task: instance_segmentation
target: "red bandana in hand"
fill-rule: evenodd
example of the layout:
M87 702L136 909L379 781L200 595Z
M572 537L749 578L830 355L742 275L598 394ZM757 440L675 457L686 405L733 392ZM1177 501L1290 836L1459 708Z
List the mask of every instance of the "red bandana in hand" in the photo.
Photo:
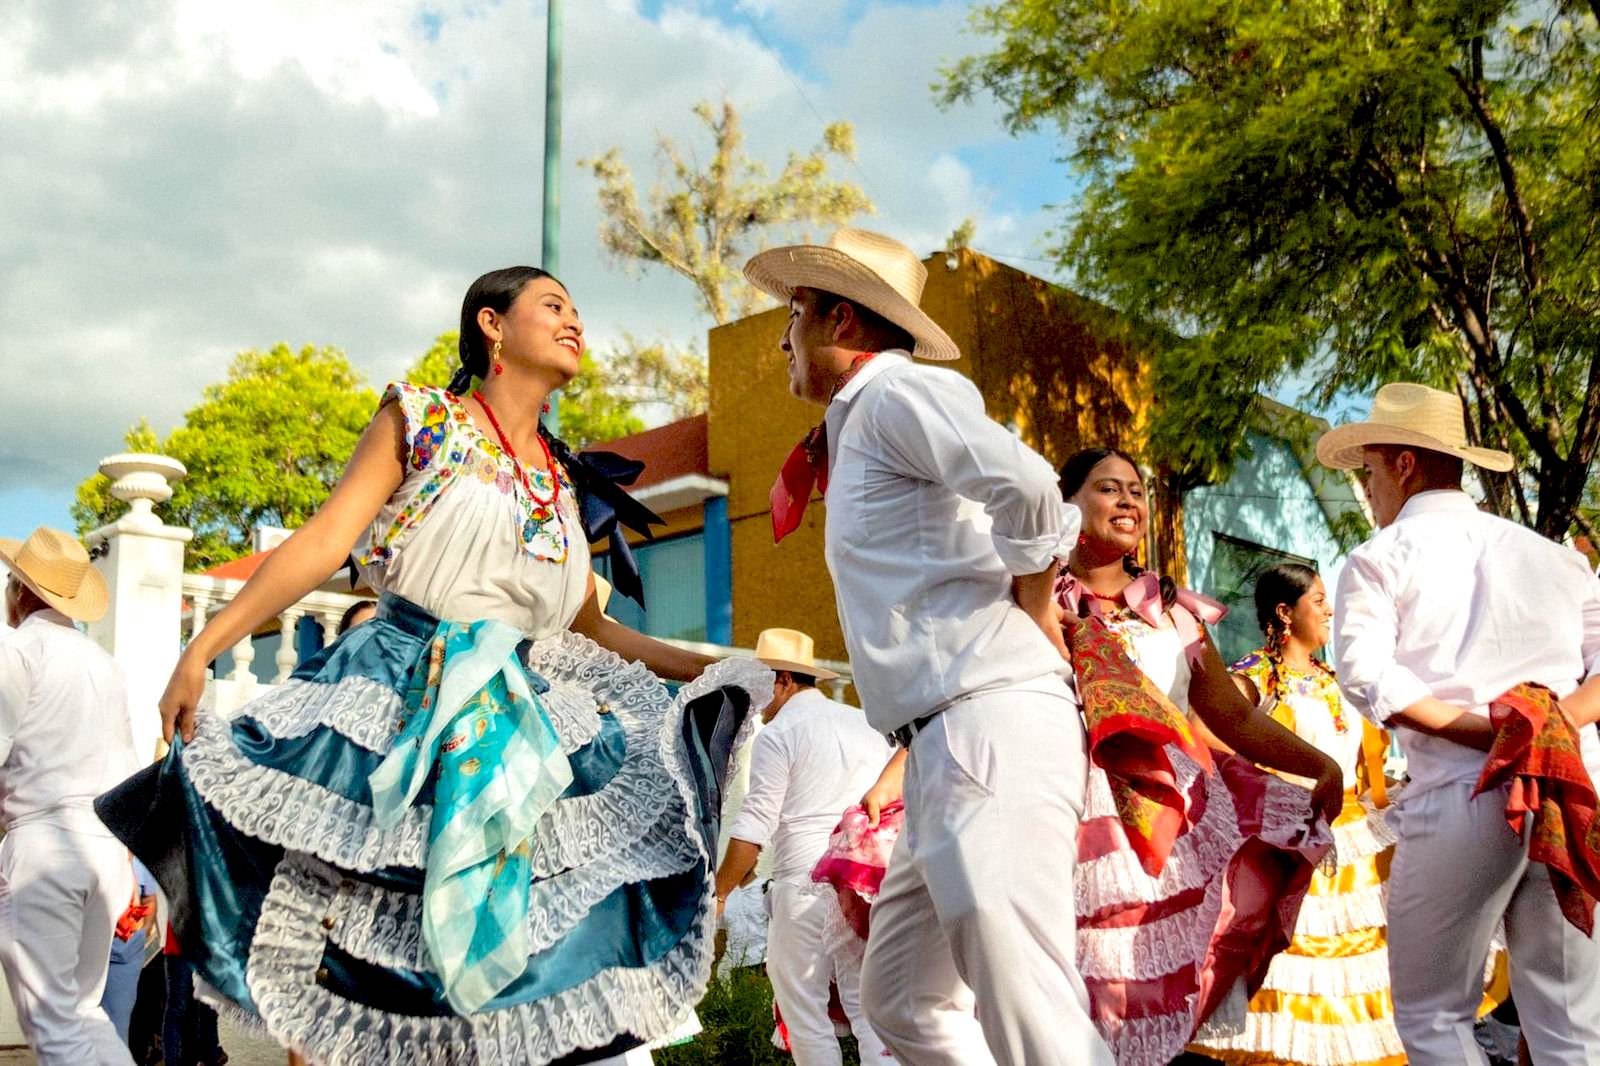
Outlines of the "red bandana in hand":
M1595 790L1581 756L1579 737L1562 712L1554 694L1543 686L1524 682L1490 703L1490 717L1496 736L1473 795L1509 784L1505 814L1511 830L1520 835L1531 818L1529 858L1547 865L1551 882L1565 920L1587 936L1593 934L1596 897L1600 895L1600 821Z
M792 451L784 463L769 495L775 544L780 542L800 525L814 488L825 495L827 490L829 461L826 428L825 421L814 427ZM829 404L846 385L877 353L861 353L834 385L829 397Z

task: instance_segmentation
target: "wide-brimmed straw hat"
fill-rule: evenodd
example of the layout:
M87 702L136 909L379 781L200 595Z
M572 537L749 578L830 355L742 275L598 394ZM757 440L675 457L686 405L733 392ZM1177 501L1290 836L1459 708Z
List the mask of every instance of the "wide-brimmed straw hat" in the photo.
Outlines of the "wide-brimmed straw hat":
M773 628L762 631L758 638L755 655L758 660L773 669L808 676L818 680L832 680L840 677L837 673L821 667L815 662L814 641L809 635L793 629Z
M1363 465L1362 448L1377 445L1399 445L1440 452L1493 471L1509 471L1515 462L1508 452L1468 445L1462 403L1455 394L1413 383L1394 383L1382 386L1375 395L1368 420L1336 427L1324 433L1317 443L1316 456L1323 465L1336 469L1357 469Z
M756 288L787 304L796 288L810 288L840 296L874 312L910 333L915 342L913 356L929 360L953 360L959 358L959 350L949 335L919 308L928 270L911 249L890 237L864 230L845 228L834 233L825 245L798 245L781 247L758 253L744 267L745 278Z
M109 604L107 585L103 576L92 564L88 554L77 539L66 533L41 526L24 541L0 537L0 559L11 574L53 608L75 620L87 622L97 621L105 615Z

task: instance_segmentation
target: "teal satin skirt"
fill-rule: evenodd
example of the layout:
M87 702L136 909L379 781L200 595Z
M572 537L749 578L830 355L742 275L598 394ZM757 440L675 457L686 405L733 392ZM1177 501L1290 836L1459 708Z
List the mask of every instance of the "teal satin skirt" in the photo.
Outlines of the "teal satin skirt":
M519 646L515 660L547 726L571 773L515 852L520 892L496 908L500 929L527 951L525 967L502 969L494 993L467 1013L452 1003L435 939L423 934L434 806L444 794L437 743L404 808L375 814L371 778L399 742L417 734L419 676L443 647L438 620L410 602L385 595L375 621L354 629L230 719L202 714L192 742L177 745L164 764L101 800L102 817L155 869L179 913L174 921L204 997L248 1015L286 1046L328 1064L581 1062L610 1056L668 1034L689 1015L709 976L714 924L711 883L723 775L740 730L770 695L771 673L750 659L723 662L674 695L650 672L572 633ZM505 882L503 853L492 874ZM481 930L461 942L476 951Z

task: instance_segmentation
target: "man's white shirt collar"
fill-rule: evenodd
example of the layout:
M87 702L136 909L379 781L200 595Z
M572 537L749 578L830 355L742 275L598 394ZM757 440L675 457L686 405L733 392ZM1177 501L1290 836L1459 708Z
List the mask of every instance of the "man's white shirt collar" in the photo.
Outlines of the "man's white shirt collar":
M910 354L902 349L889 349L880 353L865 363L834 398L833 403L848 403L871 379L894 366L911 362Z
M47 608L33 612L16 627L20 630L37 624L41 625L46 624L56 625L71 629L77 629L76 624L65 614L52 608Z
M1414 495L1408 499L1397 514L1395 521L1422 514L1458 511L1478 511L1477 506L1468 494L1460 490L1446 489L1424 491Z

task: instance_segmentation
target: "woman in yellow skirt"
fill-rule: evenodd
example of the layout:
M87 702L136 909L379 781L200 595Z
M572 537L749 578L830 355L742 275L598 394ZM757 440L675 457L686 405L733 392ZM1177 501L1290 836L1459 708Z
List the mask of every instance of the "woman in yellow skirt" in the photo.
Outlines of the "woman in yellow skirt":
M1331 610L1322 581L1312 568L1287 563L1263 572L1255 589L1255 605L1267 645L1233 665L1234 679L1246 696L1287 727L1334 758L1345 772L1346 793L1343 811L1334 824L1338 868L1333 873L1315 873L1290 946L1273 960L1261 988L1250 998L1243 1018L1224 1007L1202 1028L1193 1050L1227 1062L1302 1064L1312 1066L1404 1063L1405 1053L1393 1023L1386 942L1385 889L1395 838L1383 819L1387 798L1382 768L1387 736L1344 706L1333 670L1313 654L1328 641Z

